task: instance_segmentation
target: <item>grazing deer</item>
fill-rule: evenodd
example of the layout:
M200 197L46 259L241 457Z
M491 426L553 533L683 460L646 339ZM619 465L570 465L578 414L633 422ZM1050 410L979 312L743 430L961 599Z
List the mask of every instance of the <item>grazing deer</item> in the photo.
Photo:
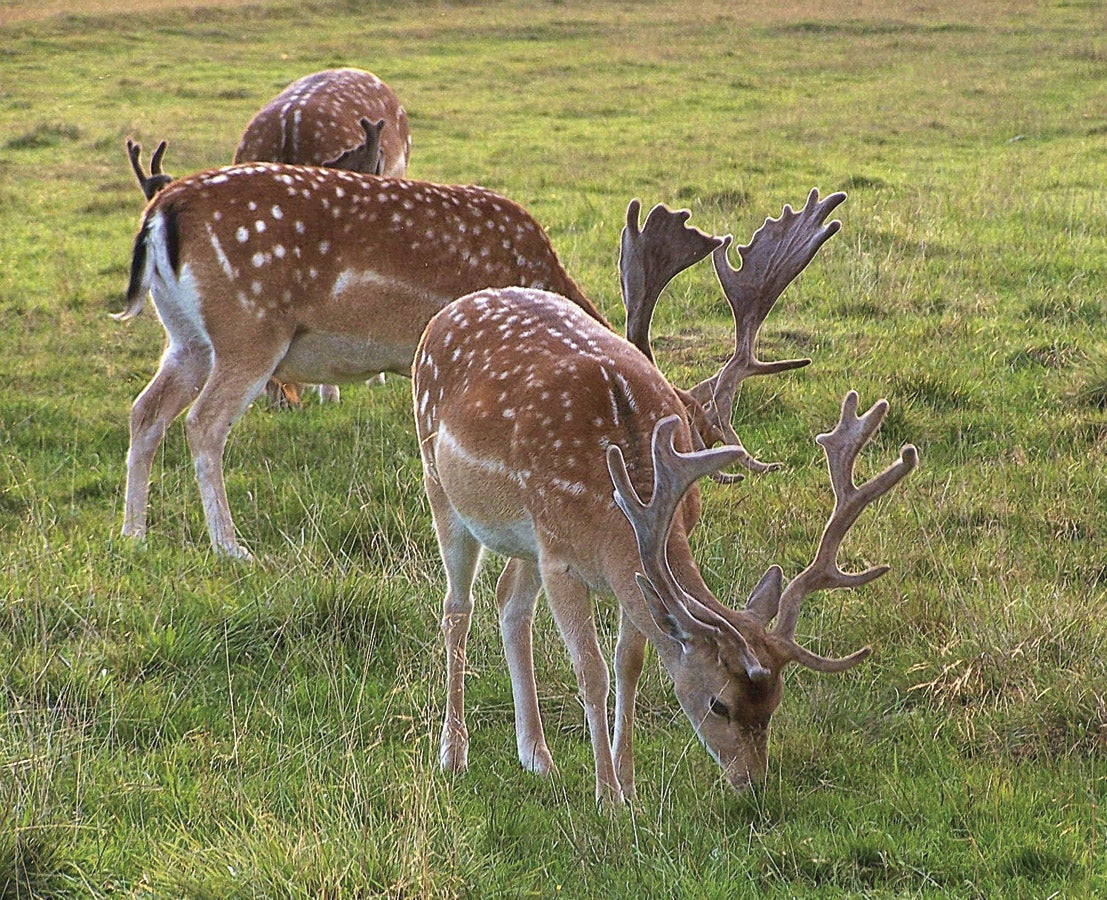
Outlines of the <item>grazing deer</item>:
M253 163L211 170L173 181L149 202L135 243L126 309L115 317L123 321L140 313L149 290L168 339L157 374L136 400L132 412L123 534L144 538L152 458L170 422L191 403L186 425L212 545L232 557L249 555L236 538L224 487L222 457L229 429L270 378L314 384L362 380L381 371L408 375L417 340L432 315L456 297L487 286L519 285L548 288L568 297L598 321L602 317L567 275L542 228L520 205L483 188L439 185L328 169Z
M395 93L373 73L355 68L339 68L310 74L291 83L259 111L247 125L234 156L234 163L260 161L319 166L397 177L405 176L410 155L411 140L407 116Z
M553 293L515 287L483 290L455 302L431 319L417 353L413 371L414 410L427 490L448 584L442 615L447 659L447 699L440 754L442 768L455 772L467 767L468 737L464 713L465 650L472 608L471 590L482 545L509 558L496 588L503 641L513 688L518 756L524 768L545 775L554 767L542 728L533 669L531 629L536 594L542 587L568 649L584 704L594 754L597 796L609 802L634 797L632 735L635 695L647 640L653 644L693 729L737 789L766 774L768 721L781 699L783 668L792 661L821 672L843 671L869 655L868 647L842 659L824 658L801 646L793 637L801 600L817 589L865 584L887 571L886 566L847 576L835 563L840 542L860 511L916 466L916 448L905 445L897 462L860 488L852 480L853 461L886 412L885 400L856 417L857 394L847 395L837 428L816 438L826 451L836 503L813 563L784 587L780 567L769 568L742 611L725 607L707 588L691 554L687 536L701 513L696 480L738 460L743 451L735 446L696 451L685 405L675 391L638 349ZM597 640L590 598L591 591L615 595L622 611L615 657L615 723L613 747L608 722L609 673Z

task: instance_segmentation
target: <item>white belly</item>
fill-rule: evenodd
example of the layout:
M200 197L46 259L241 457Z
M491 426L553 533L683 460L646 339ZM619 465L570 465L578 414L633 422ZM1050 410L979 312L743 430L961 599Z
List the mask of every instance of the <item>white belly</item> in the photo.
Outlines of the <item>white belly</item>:
M320 383L331 384L362 381L381 372L391 372L409 376L412 355L410 347L395 347L346 335L321 332L311 332L299 335L293 339L288 351L274 373L281 380L313 384Z

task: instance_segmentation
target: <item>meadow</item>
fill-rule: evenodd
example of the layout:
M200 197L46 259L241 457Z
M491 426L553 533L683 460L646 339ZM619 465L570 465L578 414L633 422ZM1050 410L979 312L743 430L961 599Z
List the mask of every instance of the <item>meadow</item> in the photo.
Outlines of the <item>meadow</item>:
M1068 897L1107 894L1107 63L1103 0L785 0L779 4L530 0L522 2L90 3L86 9L0 0L0 773L0 897L589 897ZM796 636L819 652L840 656L871 643L872 658L841 676L790 670L771 734L768 781L736 796L694 736L652 654L638 696L636 805L614 812L595 806L591 750L569 660L541 599L535 633L540 694L558 774L542 781L519 769L492 586L500 561L490 557L480 578L469 655L470 771L450 778L436 764L445 680L438 616L445 586L422 485L406 378L344 389L342 404L277 414L257 402L233 429L225 460L231 508L254 563L225 560L210 551L182 425L172 428L155 464L149 538L139 547L120 536L129 405L154 372L164 336L152 310L125 326L107 316L121 309L142 200L123 143L169 141L166 170L177 175L228 162L249 116L293 78L338 64L370 68L396 89L412 118L412 177L489 186L522 203L544 225L570 273L618 328L624 322L614 264L627 201L690 208L696 226L745 241L765 217L819 189L848 191L840 231L784 296L762 332L764 357L811 356L809 368L744 385L734 421L748 448L785 468L730 486L708 484L692 549L717 596L738 604L771 562L793 575L810 559L831 499L816 433L828 429L848 388L892 407L861 468L884 466L907 440L919 445L922 467L863 517L845 546L846 565L890 564L892 573L865 588L810 597ZM709 266L680 275L660 301L653 331L660 365L676 384L694 384L724 358L734 325ZM597 601L597 618L608 647L617 621L611 600Z

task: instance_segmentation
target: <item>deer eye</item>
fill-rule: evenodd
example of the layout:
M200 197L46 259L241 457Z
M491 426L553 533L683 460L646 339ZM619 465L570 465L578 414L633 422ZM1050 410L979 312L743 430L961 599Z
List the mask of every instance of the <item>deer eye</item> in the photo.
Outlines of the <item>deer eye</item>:
M711 713L726 719L729 719L731 714L730 708L716 697L712 697L710 700L709 706Z

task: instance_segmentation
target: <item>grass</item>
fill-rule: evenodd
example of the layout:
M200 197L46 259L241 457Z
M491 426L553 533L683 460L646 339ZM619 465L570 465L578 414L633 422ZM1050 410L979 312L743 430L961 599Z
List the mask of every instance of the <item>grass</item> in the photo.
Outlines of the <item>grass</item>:
M152 0L128 15L106 3L46 17L20 2L0 5L0 337L6 348L0 434L0 896L1005 896L1090 895L1107 891L1107 557L1107 304L1107 159L1101 2L1009 2L707 4L310 2L179 8ZM369 66L398 90L412 118L414 176L486 184L524 203L546 227L571 273L616 323L622 318L613 266L627 200L689 206L695 225L745 240L765 216L819 188L849 190L841 231L784 297L762 336L765 357L811 355L812 367L743 389L736 426L750 449L787 467L730 489L708 486L694 550L719 597L738 603L770 562L792 574L805 564L827 510L825 471L812 435L828 427L847 388L892 403L886 426L862 465L882 466L907 439L919 444L924 466L857 526L846 552L850 564L890 563L893 574L861 591L811 599L799 624L803 639L827 653L873 644L873 659L841 677L792 672L773 728L769 782L742 798L727 793L652 662L643 680L637 737L640 802L613 816L593 807L591 755L570 667L546 612L536 634L540 692L559 775L538 782L515 762L509 683L494 624L491 564L481 577L470 654L471 771L453 780L436 770L443 673L437 610L444 585L421 485L405 380L345 391L343 404L285 416L252 409L236 427L226 455L231 505L255 565L221 561L209 551L181 427L173 428L156 464L148 545L138 549L119 537L129 404L153 372L163 336L152 315L123 328L106 317L121 305L140 200L122 142L170 140L166 169L177 174L228 161L251 113L294 77L338 63ZM733 326L707 266L680 276L660 303L654 328L661 364L676 383L691 384L717 365ZM615 625L610 603L599 608L606 641Z

